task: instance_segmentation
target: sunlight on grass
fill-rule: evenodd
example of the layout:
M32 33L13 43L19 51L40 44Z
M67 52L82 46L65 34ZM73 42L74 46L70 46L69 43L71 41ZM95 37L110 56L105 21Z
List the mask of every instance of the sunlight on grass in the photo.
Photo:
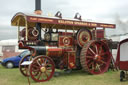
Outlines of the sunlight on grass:
M119 79L119 71L117 72L116 70L115 72L111 71L105 73L100 75L91 75L81 70L76 70L78 71L73 71L69 74L64 73L64 71L60 71L60 75L58 77L54 77L50 80L46 82L42 82L40 83L34 82L30 77L31 85L128 85L128 81L120 82ZM27 78L23 76L20 72L18 68L10 69L5 68L1 66L0 67L0 85L28 85L28 83Z

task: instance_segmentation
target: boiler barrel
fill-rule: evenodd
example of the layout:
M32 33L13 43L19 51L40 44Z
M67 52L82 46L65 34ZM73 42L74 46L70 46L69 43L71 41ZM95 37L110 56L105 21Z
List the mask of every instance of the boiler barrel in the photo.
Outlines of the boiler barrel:
M62 48L55 47L45 46L32 46L32 49L33 47L36 51L38 55L45 55L51 57L59 57L63 55L63 53L64 53Z

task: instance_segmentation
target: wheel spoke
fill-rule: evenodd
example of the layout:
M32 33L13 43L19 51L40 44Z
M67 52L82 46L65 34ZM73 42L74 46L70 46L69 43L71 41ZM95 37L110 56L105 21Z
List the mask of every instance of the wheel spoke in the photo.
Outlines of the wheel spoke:
M94 54L90 51L88 51L88 55L90 55L94 56Z
M86 58L94 59L93 58L95 57L91 56L86 56Z
M47 76L48 79L48 75L45 71L45 75Z
M95 62L91 60L87 62L88 66L89 67L93 65L91 64L95 64L92 62Z
M46 66L52 66L52 64L51 63L47 63Z
M45 64L46 64L48 60L46 58L45 60Z
M95 44L96 54L98 54L97 44L96 46Z
M44 63L46 67L47 66L47 62L48 60L46 58Z
M93 62L92 62L88 64L88 68L89 67L93 65Z
M42 73L41 71L37 79L39 80L42 75Z
M106 65L108 64L104 61L102 60L101 60L100 61L100 62Z
M103 53L103 45L101 44L99 48L99 54Z
M39 66L41 67L41 65L39 61L38 60L36 61Z
M44 63L44 59L42 57L41 59L41 63Z
M89 50L95 55L96 54L89 46Z
M91 60L89 60L85 63L89 64L93 61Z
M100 66L97 62L96 64L96 68L101 72Z
M23 68L22 71L26 71L26 68Z
M104 52L99 54L101 56L103 56L110 53L108 52Z
M45 69L50 70L52 69L52 67L48 67Z
M96 63L94 63L94 68L93 68L95 72L96 68Z
M40 67L36 65L32 65L34 66L33 67L38 68Z

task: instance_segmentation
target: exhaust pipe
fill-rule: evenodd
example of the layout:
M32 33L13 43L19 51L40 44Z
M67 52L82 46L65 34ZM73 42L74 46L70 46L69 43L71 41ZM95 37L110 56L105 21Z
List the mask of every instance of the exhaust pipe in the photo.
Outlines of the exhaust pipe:
M35 0L35 14L40 15L42 14L41 5L41 0Z

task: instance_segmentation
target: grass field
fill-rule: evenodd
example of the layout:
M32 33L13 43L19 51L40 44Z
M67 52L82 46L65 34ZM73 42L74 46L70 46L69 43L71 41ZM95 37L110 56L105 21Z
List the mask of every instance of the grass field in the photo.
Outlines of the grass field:
M67 74L62 71L61 70L60 76L56 77L54 77L50 80L46 82L39 83L35 82L30 78L31 84L32 85L128 85L128 81L120 82L119 79L119 71L117 72L109 71L101 75L91 75L87 73L83 72L85 71L79 70L81 71L73 71L72 73L68 74ZM22 73L20 73L18 68L11 69L7 69L3 67L0 64L0 85L28 85L28 83L27 78L22 75L20 74Z

